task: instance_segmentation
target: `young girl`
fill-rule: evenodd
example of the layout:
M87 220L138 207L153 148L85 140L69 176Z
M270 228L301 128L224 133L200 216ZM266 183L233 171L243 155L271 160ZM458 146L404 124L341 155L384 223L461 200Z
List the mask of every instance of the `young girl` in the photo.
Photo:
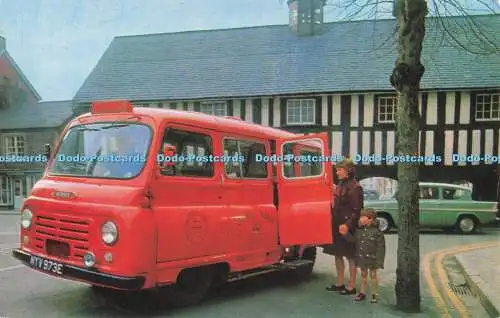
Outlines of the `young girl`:
M356 301L361 301L366 299L366 289L368 272L370 273L371 287L371 302L376 304L377 300L378 279L377 270L384 268L385 252L385 240L383 232L379 230L376 218L376 212L372 209L362 209L358 229L353 236L344 230L341 234L356 244L356 253L355 255L357 267L361 270L361 284L359 293L355 298Z

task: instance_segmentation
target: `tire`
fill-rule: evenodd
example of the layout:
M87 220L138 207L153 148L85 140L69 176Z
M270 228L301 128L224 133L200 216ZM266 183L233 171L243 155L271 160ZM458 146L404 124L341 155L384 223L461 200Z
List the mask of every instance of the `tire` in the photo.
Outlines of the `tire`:
M477 229L477 227L478 223L474 217L468 216L461 216L457 221L457 222L456 226L459 232L463 234L470 234L474 233Z
M166 287L165 292L166 299L170 306L175 307L181 307L194 305L200 302L207 294L211 288L214 276L214 270L210 267L205 267L203 268L196 268L186 269L181 272L177 280L176 284Z
M312 264L299 267L297 269L293 270L293 275L299 280L308 280L312 275L317 255L317 251L316 247L309 247L304 250L303 254L301 259L310 260L314 262Z
M376 216L379 223L379 228L382 232L386 233L390 231L392 227L392 219L388 216L385 214L380 214Z

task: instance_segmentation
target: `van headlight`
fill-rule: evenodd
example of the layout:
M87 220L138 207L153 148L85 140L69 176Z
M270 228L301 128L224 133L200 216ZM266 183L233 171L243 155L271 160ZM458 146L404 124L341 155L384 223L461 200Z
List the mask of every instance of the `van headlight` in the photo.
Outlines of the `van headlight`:
M118 230L116 224L110 221L107 221L102 225L101 230L101 237L104 243L110 245L114 244L117 240L118 236Z
M33 216L32 212L28 209L24 209L21 214L21 219L20 221L22 228L27 229L31 228Z

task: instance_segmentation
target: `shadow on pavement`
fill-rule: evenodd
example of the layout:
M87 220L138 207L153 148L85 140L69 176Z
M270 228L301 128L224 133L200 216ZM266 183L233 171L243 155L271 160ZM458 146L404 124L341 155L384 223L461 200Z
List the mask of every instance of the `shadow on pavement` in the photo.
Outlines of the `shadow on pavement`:
M276 289L286 289L297 285L306 284L319 280L326 281L328 275L323 275L315 273L308 281L298 281L285 272L276 272L226 284L211 291L209 295L199 304L187 307L177 308L168 304L165 298L165 292L148 292L130 293L126 294L117 292L106 293L106 295L98 294L90 288L84 297L88 297L93 302L98 302L97 307L114 316L127 317L149 317L161 315L168 316L185 312L199 311L203 307L208 307L215 306L247 297L251 297L263 291L269 292L276 291Z

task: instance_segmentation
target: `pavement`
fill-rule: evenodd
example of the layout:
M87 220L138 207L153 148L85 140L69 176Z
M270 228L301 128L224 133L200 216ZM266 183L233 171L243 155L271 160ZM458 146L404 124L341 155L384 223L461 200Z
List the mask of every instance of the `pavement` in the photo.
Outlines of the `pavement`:
M500 238L497 246L456 254L455 257L465 277L468 284L479 297L482 304L491 317L500 317Z
M438 300L432 290L450 285L460 287L465 280L457 282L451 277L449 282L439 284L440 273L432 263L427 263L425 255L437 250L454 248L484 242L500 242L500 230L493 230L477 235L450 235L440 232L422 233L420 239L422 268L429 266L433 279L430 285L424 272L421 276L422 313L407 314L394 310L395 298L394 288L396 276L397 235L391 234L386 235L387 249L385 268L380 273L380 302L374 306L368 302L359 304L353 302L352 297L343 296L325 292L324 287L333 281L332 258L319 252L314 277L310 280L299 284L279 275L264 276L229 284L216 294L210 297L200 305L181 309L167 309L148 303L137 308L135 304L105 303L96 300L87 285L53 278L34 271L22 265L10 256L10 250L19 244L19 218L16 211L12 211L7 215L0 215L0 296L0 317L136 317L166 317L193 318L202 316L207 318L240 317L298 317L311 318L331 316L368 317L388 318L393 317L465 317L484 318L497 317L483 298L488 300L490 304L500 305L499 275L500 255L499 247L477 250L473 252L460 254L457 258L470 281L479 277L490 285L481 284L479 295L489 295L478 299L465 296L460 293L455 295L466 304L468 315L451 310L445 314L436 304ZM452 307L445 293L441 293L444 299L442 307ZM436 258L436 264L442 263L442 259ZM450 276L450 267L443 266L447 271ZM492 271L492 264L496 264L496 271ZM444 263L455 258L445 258ZM483 306L488 307L489 313L484 310ZM457 265L457 272L462 273ZM473 274L471 268L477 270ZM469 261L463 261L460 257Z
M15 215L19 213L19 210L4 209L0 208L0 215Z

